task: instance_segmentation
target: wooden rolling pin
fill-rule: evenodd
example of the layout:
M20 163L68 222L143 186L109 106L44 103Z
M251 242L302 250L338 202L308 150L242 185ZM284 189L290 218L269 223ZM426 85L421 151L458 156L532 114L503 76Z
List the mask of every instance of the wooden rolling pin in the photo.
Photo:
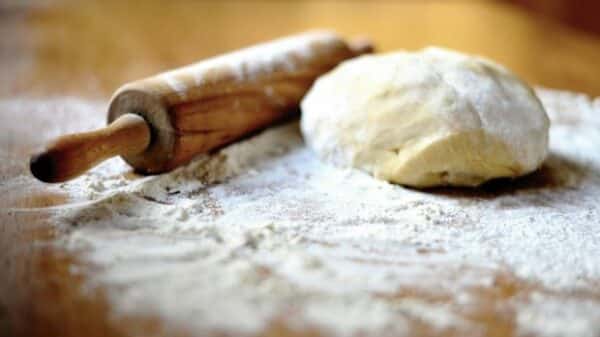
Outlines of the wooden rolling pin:
M288 117L296 111L301 99L316 78L344 60L373 50L368 40L361 39L353 43L347 43L335 34L328 32L309 32L255 46L127 84L118 89L110 102L107 127L96 131L64 136L48 144L45 151L31 157L30 170L35 177L44 182L62 182L78 176L99 163L113 156L120 155L138 172L149 174L165 172L190 161L194 156L216 149Z

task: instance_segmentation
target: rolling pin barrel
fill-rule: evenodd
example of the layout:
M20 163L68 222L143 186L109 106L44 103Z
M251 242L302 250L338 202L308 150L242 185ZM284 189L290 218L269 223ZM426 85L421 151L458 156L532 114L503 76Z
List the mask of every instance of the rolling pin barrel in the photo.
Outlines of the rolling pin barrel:
M41 180L51 182L63 181L75 177L110 156L120 155L138 172L151 174L165 172L188 162L196 155L214 150L288 117L298 109L299 102L317 77L330 70L344 60L373 50L369 40L359 39L352 43L347 43L336 35L328 32L311 32L255 46L127 84L118 89L111 101L108 112L109 132L97 131L86 136L54 143L42 154L32 157L31 168L33 174ZM124 116L138 116L137 127L142 130L144 124L147 131L145 136L141 132L119 133L120 138L113 134L122 128L112 126ZM88 152L78 160L56 149L56 144L73 149L80 148L78 153ZM110 151L93 151L94 145L111 143ZM116 146L114 142L132 143L136 146Z

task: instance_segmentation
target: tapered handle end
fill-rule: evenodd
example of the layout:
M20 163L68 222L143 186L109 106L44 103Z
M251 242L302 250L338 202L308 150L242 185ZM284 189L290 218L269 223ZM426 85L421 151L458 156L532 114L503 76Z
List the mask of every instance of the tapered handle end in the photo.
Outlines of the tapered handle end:
M49 144L43 152L33 155L30 159L30 170L33 176L43 182L50 183L63 182L75 178L101 162L114 156L141 153L150 145L151 136L150 127L142 117L134 114L125 114L106 127L95 131L63 136Z
M56 182L56 166L53 156L48 154L47 152L43 152L38 154L33 155L30 159L30 163L29 164L32 175L39 180L43 182L49 183Z

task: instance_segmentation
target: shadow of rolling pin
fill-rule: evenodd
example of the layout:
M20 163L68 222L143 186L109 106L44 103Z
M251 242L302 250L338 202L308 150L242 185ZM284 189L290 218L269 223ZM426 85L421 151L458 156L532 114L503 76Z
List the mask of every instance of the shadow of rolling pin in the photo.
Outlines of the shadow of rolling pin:
M43 182L60 182L75 178L106 159L119 155L137 171L146 174L162 173L173 169L190 161L194 156L216 149L289 117L298 107L300 101L317 77L330 70L344 60L374 51L369 39L361 38L348 43L332 32L308 32L251 47L127 84L118 89L109 104L108 119L110 125L97 131L64 136L49 144L42 153L32 156L30 163L31 173Z

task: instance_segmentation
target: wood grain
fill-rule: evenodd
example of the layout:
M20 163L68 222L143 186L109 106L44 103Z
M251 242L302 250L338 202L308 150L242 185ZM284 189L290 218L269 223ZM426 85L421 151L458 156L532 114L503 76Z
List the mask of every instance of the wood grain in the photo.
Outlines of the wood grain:
M123 85L115 94L109 106L108 117L109 126L92 132L64 135L48 144L43 151L31 157L29 170L39 180L50 183L63 182L77 177L106 159L119 155L137 171L149 174L162 173L187 163L196 156L216 149L282 120L297 111L301 99L317 77L323 74L344 60L374 50L368 39L361 39L355 44L348 43L332 32L320 32L303 33L264 43L176 69Z
M331 32L313 31L262 43L250 48L239 50L126 84L116 91L109 107L108 117L109 123L123 114L133 113L142 116L151 127L154 140L146 150L139 153L123 154L123 158L140 173L153 174L165 172L189 162L193 157L216 149L282 120L298 111L299 102L317 77L331 69L342 61L373 49L371 45L363 39L354 45Z

